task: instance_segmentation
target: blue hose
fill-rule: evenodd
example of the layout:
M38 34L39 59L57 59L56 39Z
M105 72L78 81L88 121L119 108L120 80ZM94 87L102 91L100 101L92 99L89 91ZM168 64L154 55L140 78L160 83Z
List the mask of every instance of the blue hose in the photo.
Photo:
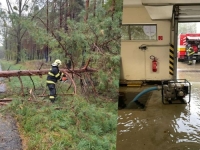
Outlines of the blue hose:
M138 98L147 93L154 90L160 90L160 87L151 87L149 88L144 90L137 95L136 96L128 105L129 105L133 102L137 102Z

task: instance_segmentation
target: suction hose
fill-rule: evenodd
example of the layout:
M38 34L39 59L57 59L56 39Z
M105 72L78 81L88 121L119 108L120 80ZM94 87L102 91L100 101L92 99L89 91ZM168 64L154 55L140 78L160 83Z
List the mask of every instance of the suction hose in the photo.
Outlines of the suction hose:
M137 95L136 96L128 105L128 106L133 102L134 102L142 107L144 107L144 105L138 102L138 99L143 95L151 91L158 90L162 89L161 88L160 86L155 86L157 87L151 87L147 89L144 90Z

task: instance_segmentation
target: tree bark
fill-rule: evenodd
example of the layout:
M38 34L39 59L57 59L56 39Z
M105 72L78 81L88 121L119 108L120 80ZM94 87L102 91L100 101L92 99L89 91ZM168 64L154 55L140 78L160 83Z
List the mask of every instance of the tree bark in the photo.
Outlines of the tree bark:
M102 0L102 6L104 6L104 0Z
M111 9L112 15L111 14L112 17L112 21L114 18L115 9L116 5L116 0L112 0L112 11Z
M85 17L85 22L87 22L88 18L89 5L89 0L86 0L85 3L85 8L86 12Z
M16 64L18 64L21 60L20 52L21 50L21 42L19 40L17 43L17 53Z
M46 5L47 3L47 11L46 12L47 18L46 23L47 21L47 26L46 29L48 35L49 32L49 11L48 13L49 10L48 9L49 5L48 0L47 0ZM48 62L49 52L49 46L48 48L49 45L47 41L47 46L45 52L46 50L46 57L45 55L46 62Z
M62 0L60 0L60 4L59 8L60 6L59 10L60 8L59 13L59 24L60 30L63 26L63 13Z
M20 20L18 20L17 29L17 35L16 33L17 37L17 53L16 64L18 64L21 60L21 27ZM18 10L19 8L18 14L19 12L19 19L21 19L22 11L22 2L23 1L19 0L19 7Z
M69 8L68 7L68 0L65 0L65 8L64 17L65 15L64 21L65 19L64 26L64 27L66 33L68 29L67 23L68 11Z
M96 7L97 3L96 5L97 1L95 0L94 0L93 9L93 17L97 16L96 15Z

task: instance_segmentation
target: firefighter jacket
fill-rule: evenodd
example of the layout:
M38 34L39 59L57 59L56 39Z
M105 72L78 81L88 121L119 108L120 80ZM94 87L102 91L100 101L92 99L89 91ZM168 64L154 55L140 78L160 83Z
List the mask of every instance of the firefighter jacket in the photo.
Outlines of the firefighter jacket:
M51 84L55 84L57 81L61 79L62 74L59 70L58 66L52 66L48 73L47 77L47 81L46 82Z
M195 52L192 47L189 47L187 50L187 55L189 56L195 53Z

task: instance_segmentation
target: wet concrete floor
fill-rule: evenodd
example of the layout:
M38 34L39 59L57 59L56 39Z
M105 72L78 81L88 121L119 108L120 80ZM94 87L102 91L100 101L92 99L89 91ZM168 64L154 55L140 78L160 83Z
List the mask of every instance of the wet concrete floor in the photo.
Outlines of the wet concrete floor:
M200 63L189 66L185 63L179 62L178 65L178 79L186 79L192 84L191 89L191 102L188 104L176 104L164 105L162 102L161 91L153 91L151 97L147 103L145 111L138 110L122 109L118 111L117 146L117 150L200 150L200 86ZM140 87L132 87L120 88L120 91L130 91L139 92L150 87L147 85ZM186 100L189 99L187 95Z

